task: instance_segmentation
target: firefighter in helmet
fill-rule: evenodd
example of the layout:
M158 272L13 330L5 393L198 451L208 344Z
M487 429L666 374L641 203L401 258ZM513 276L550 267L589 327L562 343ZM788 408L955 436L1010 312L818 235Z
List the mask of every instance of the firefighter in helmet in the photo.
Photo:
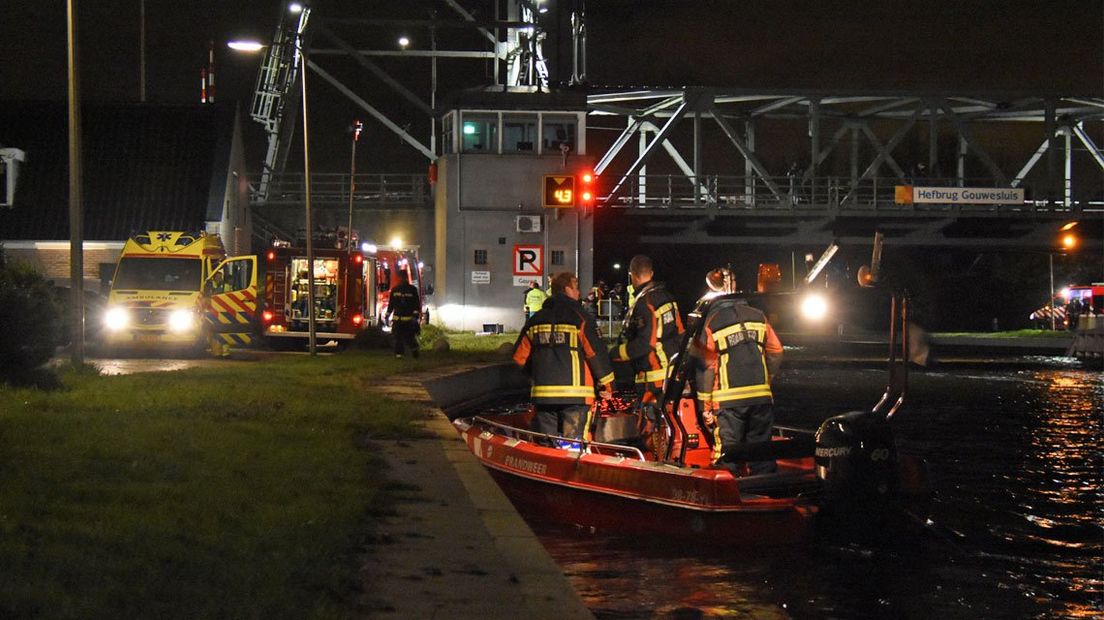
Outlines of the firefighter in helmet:
M719 268L708 272L706 281L712 295L719 296L707 302L701 333L692 344L690 354L695 358L697 397L707 427L713 430L714 462L735 471L739 467L728 459L741 443L770 441L773 423L773 399L770 384L780 365L783 351L780 341L763 313L747 305L746 301L723 296L735 290L735 283L728 269ZM772 473L777 467L775 461L758 461L749 463L750 474Z

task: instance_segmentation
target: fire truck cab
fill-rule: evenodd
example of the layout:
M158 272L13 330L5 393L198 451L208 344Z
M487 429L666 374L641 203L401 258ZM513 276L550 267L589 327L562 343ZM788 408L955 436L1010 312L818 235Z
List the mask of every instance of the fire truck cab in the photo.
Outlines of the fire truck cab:
M321 342L333 340L340 344L353 338L377 316L375 259L358 250L315 248L314 253L314 286L313 305L316 339ZM263 337L270 343L286 343L309 338L310 274L305 250L283 242L277 242L265 252L265 278L264 309L261 316Z

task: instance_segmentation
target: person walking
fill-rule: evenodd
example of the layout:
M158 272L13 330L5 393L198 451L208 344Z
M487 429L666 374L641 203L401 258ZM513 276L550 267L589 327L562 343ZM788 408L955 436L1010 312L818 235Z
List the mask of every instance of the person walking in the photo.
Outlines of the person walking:
M714 432L713 462L737 472L739 467L732 457L742 443L770 441L773 424L773 397L770 384L781 363L783 349L778 337L762 312L747 305L746 301L732 298L724 294L734 291L735 283L728 269L719 268L708 272L706 281L712 295L719 295L707 303L701 331L692 344L690 354L695 358L697 398L707 427ZM750 474L773 473L777 468L776 462L772 460L749 462Z
M653 280L654 275L652 259L643 255L637 255L630 260L629 274L635 297L630 303L631 309L626 319L621 338L623 342L611 350L612 361L629 362L635 372L636 407L645 418L645 433L648 423L654 423L658 416L658 404L662 395L663 383L667 376L670 359L678 350L684 328L676 301L663 284Z
M552 295L524 326L514 346L513 361L528 374L532 382L531 397L537 409L532 426L536 432L579 439L588 439L596 387L601 387L600 398L611 399L613 378L612 365L596 331L593 317L581 307L578 280L574 274L566 272L555 275L551 280Z
M417 288L410 284L408 274L403 270L399 270L399 284L390 290L387 313L387 317L392 326L392 333L394 340L395 358L402 358L404 354L404 349L409 349L413 358L419 358L417 336L420 330L421 300Z

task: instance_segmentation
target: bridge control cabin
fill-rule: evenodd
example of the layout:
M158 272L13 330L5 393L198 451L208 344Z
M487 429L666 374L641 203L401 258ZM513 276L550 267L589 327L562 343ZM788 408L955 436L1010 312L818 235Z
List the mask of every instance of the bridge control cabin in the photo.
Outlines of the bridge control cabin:
M586 98L584 93L538 92L525 87L460 93L441 119L441 155L436 162L435 215L435 299L439 320L446 328L481 331L485 325L501 325L509 331L524 325L523 297L531 281L537 280L546 289L551 275L565 270L578 274L584 291L589 286L593 269L593 204L584 204L583 176L592 170L593 158L588 156L586 145Z

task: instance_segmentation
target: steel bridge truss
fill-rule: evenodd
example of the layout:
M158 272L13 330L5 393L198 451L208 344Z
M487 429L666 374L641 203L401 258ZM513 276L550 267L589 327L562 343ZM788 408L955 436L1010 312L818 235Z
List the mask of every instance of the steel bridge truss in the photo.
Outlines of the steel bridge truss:
M254 189L251 199L254 204L265 204L279 194L291 135L295 130L293 109L298 103L297 84L304 66L347 98L431 162L437 158L437 59L442 58L492 61L494 86L549 90L549 72L543 49L546 34L543 16L547 10L540 0L512 0L494 3L494 19L478 20L456 0L442 0L445 16L431 15L431 19L390 19L322 18L303 7L299 14L283 14L259 73L251 117L265 127L269 145L260 181ZM424 140L410 132L412 123L396 121L316 61L337 57L347 58L377 79L410 110L428 120L429 129ZM338 32L368 27L425 29L428 33L429 49L365 49L356 46ZM373 59L381 57L427 58L431 64L431 84L427 98L404 85L403 78L392 75ZM572 84L585 79L585 31L581 17L572 15L572 26L576 49L571 76ZM437 49L437 33L443 29L463 29L475 32L474 43L466 49ZM308 53L303 55L298 47L304 48Z
M838 222L850 218L878 221L888 232L888 243L933 245L992 244L1050 244L1058 227L1074 218L1101 219L1104 207L1096 182L1077 189L1073 176L1075 157L1087 157L1095 170L1104 172L1104 154L1084 126L1104 119L1104 99L1027 97L1012 101L945 95L845 95L743 92L694 88L602 93L588 96L592 127L610 124L602 117L621 117L623 129L594 167L608 193L598 199L599 206L650 216L649 227L656 232L641 239L659 243L676 235L680 243L756 243L768 236L775 242L812 243L848 239ZM901 205L896 196L897 185L1026 188L1024 203L997 205ZM806 166L781 171L769 169L756 144L756 127L767 121L798 123L807 128L807 150L801 156ZM1038 128L1040 143L1013 172L1002 168L974 133L983 122L1004 131L1014 126ZM742 174L703 174L703 131L716 130L743 164ZM963 220L996 218L1022 221L1001 225L1009 229L1004 238L957 237ZM905 140L927 127L927 169L905 168L897 152ZM927 171L939 171L939 141L944 127L954 132L955 175L940 178ZM648 174L648 166L662 149L671 160L664 163L674 174ZM839 156L830 169L828 157L845 151L846 173L840 174ZM676 143L685 144L686 123L690 125L689 158ZM745 219L747 224L735 226L716 223L728 217ZM983 176L967 176L967 164L984 169ZM870 243L865 233L852 239L857 243ZM1003 146L998 159L1007 162L1008 154Z

